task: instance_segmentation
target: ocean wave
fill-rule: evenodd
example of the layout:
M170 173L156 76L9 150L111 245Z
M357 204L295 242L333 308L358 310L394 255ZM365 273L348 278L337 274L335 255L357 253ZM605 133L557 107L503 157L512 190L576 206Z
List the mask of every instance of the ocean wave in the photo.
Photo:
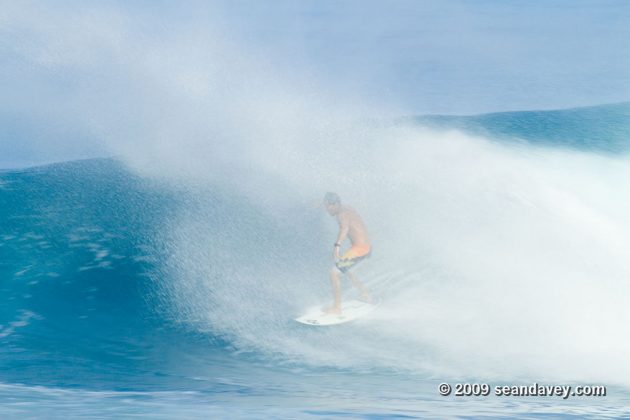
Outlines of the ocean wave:
M62 355L76 338L97 331L121 343L123 357L155 358L143 344L129 341L135 336L151 336L155 346L164 326L183 331L183 340L207 339L213 349L247 355L270 364L369 371L401 371L430 376L605 379L611 383L627 383L625 355L630 343L619 333L629 317L624 298L629 271L627 207L630 192L619 180L628 177L627 158L623 154L607 155L581 150L491 140L450 129L442 130L407 124L379 124L359 129L349 143L318 154L308 147L291 149L295 159L281 162L266 155L246 178L194 176L192 180L168 176L180 162L161 162L161 177L111 159L74 162L1 175L13 187L0 193L10 205L2 210L6 223L2 238L5 315L1 339L8 345L18 345L36 359L47 357L37 343L41 337L52 338ZM335 329L314 330L297 326L291 319L306 307L327 302L330 291L327 281L329 243L336 225L311 203L328 189L335 189L364 215L375 243L374 256L359 274L384 301L373 317ZM20 324L23 314L38 314L38 325ZM593 357L601 362L589 368L579 361ZM107 346L94 336L96 347ZM535 118L522 126L536 126Z

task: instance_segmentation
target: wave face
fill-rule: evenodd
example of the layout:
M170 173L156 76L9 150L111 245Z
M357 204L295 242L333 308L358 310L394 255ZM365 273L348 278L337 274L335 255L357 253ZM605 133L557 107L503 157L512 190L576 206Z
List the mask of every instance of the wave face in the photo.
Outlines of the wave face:
M174 168L139 169L133 160L100 159L70 162L0 174L0 277L2 281L0 320L0 379L3 383L42 387L151 392L245 386L224 378L250 378L256 368L310 374L341 371L348 375L373 374L390 384L408 378L478 378L486 380L593 381L628 386L630 341L622 332L630 319L627 301L630 270L630 188L625 181L630 173L626 152L628 104L555 112L510 113L475 117L427 117L396 124L363 124L349 136L348 146L330 145L334 154L320 155L312 149L293 150L293 159L281 163L265 155L244 182L238 178L243 167L223 168L210 178L161 176ZM336 225L316 204L323 192L333 188L365 217L374 241L375 256L358 273L384 302L370 320L324 330L300 327L290 319L306 307L329 299L329 251ZM581 133L601 133L588 141Z

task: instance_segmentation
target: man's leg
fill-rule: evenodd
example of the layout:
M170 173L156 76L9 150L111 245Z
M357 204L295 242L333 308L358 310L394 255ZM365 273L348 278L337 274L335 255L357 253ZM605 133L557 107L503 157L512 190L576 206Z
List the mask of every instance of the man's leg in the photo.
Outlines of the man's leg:
M348 275L353 284L361 293L361 299L370 304L372 300L370 295L367 289L358 279L354 273L348 271L346 274Z
M325 310L326 314L327 313L341 314L341 294L340 275L340 271L334 266L330 273L331 282L333 293L334 301L333 306Z

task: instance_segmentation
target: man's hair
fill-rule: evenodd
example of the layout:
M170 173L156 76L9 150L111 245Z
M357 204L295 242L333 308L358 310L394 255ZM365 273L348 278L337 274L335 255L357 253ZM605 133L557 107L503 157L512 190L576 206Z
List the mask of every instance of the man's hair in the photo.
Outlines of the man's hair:
M339 195L333 192L327 192L324 197L323 202L326 204L340 204L341 202Z

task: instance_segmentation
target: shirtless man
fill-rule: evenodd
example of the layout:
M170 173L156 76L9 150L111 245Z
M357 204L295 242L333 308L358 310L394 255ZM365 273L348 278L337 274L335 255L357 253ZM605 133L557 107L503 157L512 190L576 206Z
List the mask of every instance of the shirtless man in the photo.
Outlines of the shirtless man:
M323 202L327 212L332 216L335 216L339 225L339 233L334 244L333 253L335 264L330 273L334 299L333 305L329 308L325 310L326 313L341 314L341 295L340 274L347 274L356 288L361 292L361 298L369 303L372 300L367 290L354 274L349 271L353 267L362 260L370 256L371 251L371 247L366 228L358 213L353 208L346 206L342 206L340 198L336 193L328 192L325 196ZM340 257L340 249L347 236L350 240L352 246Z

